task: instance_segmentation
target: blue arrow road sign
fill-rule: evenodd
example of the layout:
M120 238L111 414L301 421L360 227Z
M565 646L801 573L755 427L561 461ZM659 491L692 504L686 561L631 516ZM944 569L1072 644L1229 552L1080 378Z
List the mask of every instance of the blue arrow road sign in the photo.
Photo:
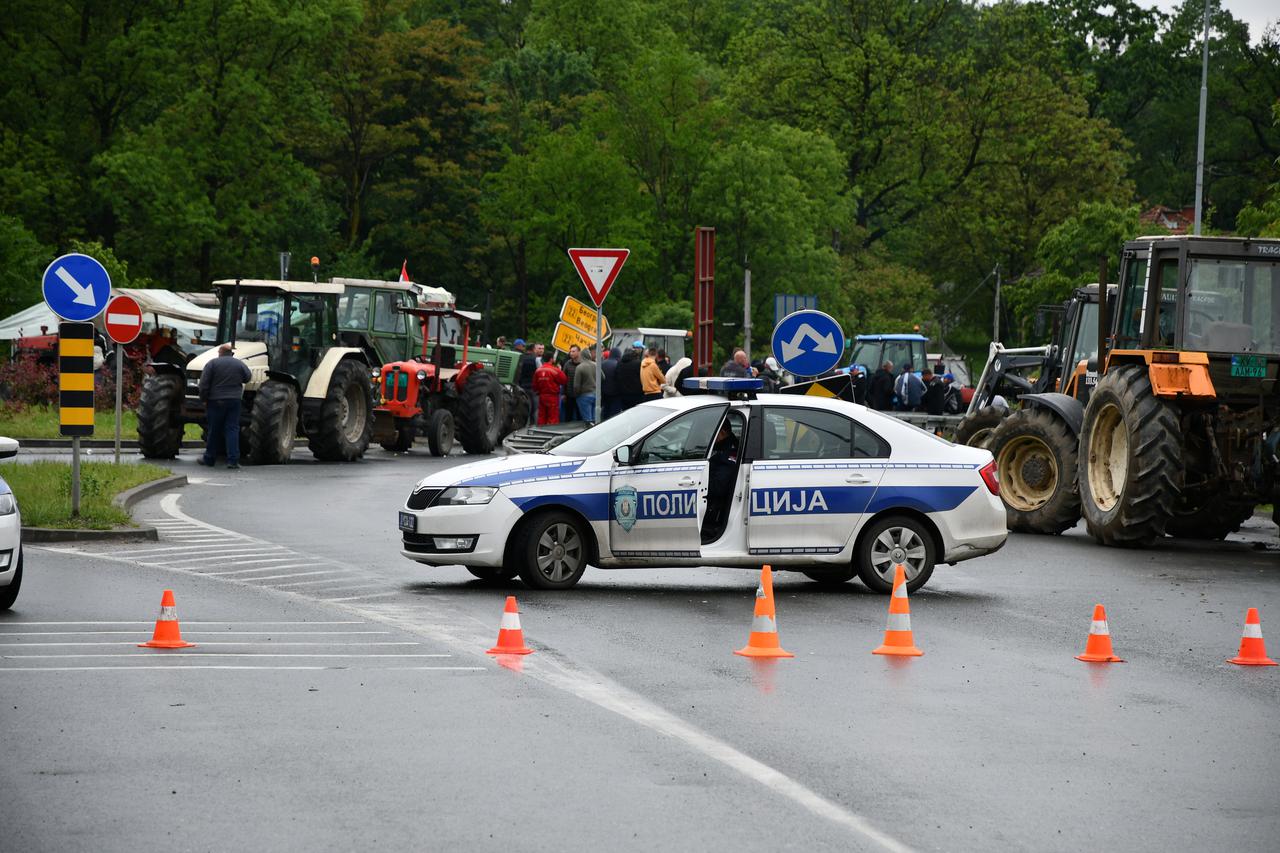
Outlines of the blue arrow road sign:
M825 313L814 310L801 310L784 317L775 327L772 337L772 349L781 366L797 376L819 376L837 365L843 353L844 334L838 322Z
M54 260L45 271L42 284L44 299L53 312L65 320L76 322L89 321L96 317L105 309L111 294L111 283L109 275L103 265L95 259L82 254L73 253L64 255Z

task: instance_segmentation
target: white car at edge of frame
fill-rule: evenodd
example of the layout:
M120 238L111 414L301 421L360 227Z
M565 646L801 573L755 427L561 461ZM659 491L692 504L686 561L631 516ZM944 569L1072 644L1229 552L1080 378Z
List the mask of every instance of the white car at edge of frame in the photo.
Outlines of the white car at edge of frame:
M895 565L905 565L909 591L925 585L937 563L951 564L995 552L1009 535L992 457L987 450L953 444L904 422L856 404L810 396L753 394L760 380L699 379L711 391L641 404L572 438L544 454L520 455L474 462L432 474L417 483L398 516L404 557L429 565L461 565L481 579L520 579L535 589L565 589L577 583L588 565L604 568L709 566L800 571L816 581L835 584L859 577L873 592L890 593Z
M0 476L0 611L9 609L16 600L21 584L23 568L23 557L21 543L21 518L16 499L7 483ZM16 456L20 444L14 439L0 437L0 459L8 459Z

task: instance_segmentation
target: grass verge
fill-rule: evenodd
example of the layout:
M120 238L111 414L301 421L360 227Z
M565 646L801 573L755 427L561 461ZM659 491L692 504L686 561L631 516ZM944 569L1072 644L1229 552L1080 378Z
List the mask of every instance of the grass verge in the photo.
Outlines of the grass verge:
M7 407L0 413L0 435L21 440L25 438L52 439L61 438L59 431L59 412L57 408L32 406L20 411L13 411ZM95 427L93 439L114 439L115 422L114 411L106 412L95 412ZM137 418L134 412L125 410L122 414L121 433L122 439L137 440Z
M28 463L14 463L0 464L0 476L8 483L16 497L24 526L72 529L107 529L132 523L129 513L113 504L112 500L117 494L138 485L170 475L169 469L146 464L115 464L108 462L81 462L81 515L73 519L70 514L70 462L37 461Z

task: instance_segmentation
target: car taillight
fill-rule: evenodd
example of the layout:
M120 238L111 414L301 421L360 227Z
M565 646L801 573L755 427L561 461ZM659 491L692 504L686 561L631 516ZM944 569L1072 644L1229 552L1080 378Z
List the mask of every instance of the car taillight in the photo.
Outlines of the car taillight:
M989 491L994 495L999 496L1000 490L998 476L998 470L994 460L979 470L980 474Z

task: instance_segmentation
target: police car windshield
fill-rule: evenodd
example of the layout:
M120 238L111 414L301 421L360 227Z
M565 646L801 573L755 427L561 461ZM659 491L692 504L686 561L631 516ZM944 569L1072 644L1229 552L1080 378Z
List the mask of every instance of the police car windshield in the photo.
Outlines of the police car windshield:
M551 455L582 457L594 455L611 450L628 438L672 414L672 409L655 405L641 405L630 409L579 434L548 451Z

